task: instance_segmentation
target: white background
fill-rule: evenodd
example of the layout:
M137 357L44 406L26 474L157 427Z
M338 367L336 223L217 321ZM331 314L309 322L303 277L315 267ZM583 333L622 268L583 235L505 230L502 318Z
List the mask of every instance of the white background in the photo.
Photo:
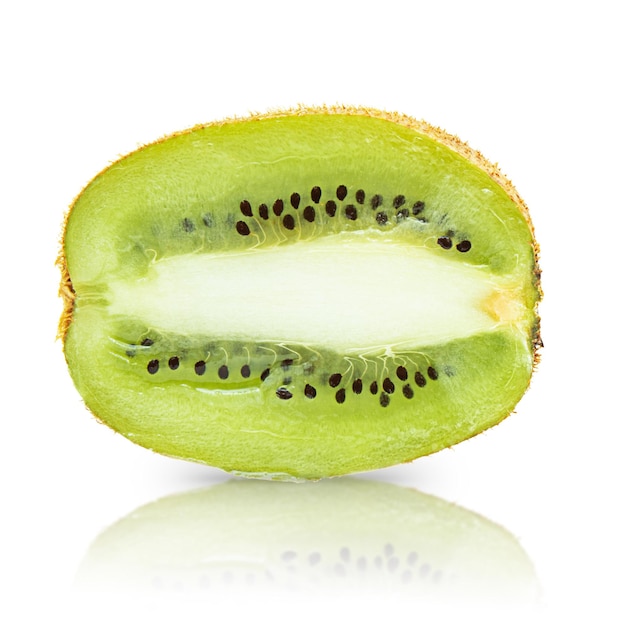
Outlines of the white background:
M625 203L624 196L624 36L617 2L483 2L270 2L111 2L23 2L0 10L2 227L0 231L3 305L1 444L2 513L0 519L2 612L14 611L5 623L25 623L57 616L70 623L154 621L235 622L238 615L277 617L269 600L248 598L243 589L234 600L78 592L72 587L75 574L92 541L110 525L155 499L226 481L223 472L161 457L136 446L96 422L85 409L68 376L55 330L61 306L57 296L58 272L54 265L65 210L88 180L115 158L170 132L224 117L293 106L343 103L396 110L447 129L499 164L529 204L541 250L545 297L541 310L545 350L529 391L510 418L484 435L412 464L371 473L367 478L416 488L487 517L513 534L533 562L543 594L531 618L551 621L557 616L593 616L595 623L624 623L624 540L624 313ZM319 601L315 598L286 598L277 603L295 622L316 614L327 622L335 612L362 621L369 614L390 619L400 605L384 599L376 609L368 596ZM423 619L419 601L404 600L404 618ZM520 617L519 608L509 607L505 618Z

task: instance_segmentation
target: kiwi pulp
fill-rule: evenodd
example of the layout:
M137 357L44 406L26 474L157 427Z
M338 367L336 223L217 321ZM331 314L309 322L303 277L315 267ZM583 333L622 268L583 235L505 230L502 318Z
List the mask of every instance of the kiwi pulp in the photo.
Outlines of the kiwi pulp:
M200 126L148 145L120 160L95 177L76 200L67 217L60 263L65 310L60 325L69 372L88 407L99 419L138 444L171 456L207 463L237 473L265 477L317 478L388 466L437 451L479 433L508 416L528 386L540 343L537 304L541 296L536 244L526 206L508 181L483 157L443 131L406 117L367 109L322 108L296 110Z

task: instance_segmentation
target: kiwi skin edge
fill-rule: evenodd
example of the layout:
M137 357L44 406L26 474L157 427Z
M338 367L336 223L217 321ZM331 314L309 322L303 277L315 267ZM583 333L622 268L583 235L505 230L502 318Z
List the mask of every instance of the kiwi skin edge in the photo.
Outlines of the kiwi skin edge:
M540 319L537 312L538 305L543 295L541 287L541 275L539 267L539 248L534 236L534 230L527 206L509 180L502 173L497 166L488 161L481 153L471 148L456 137L437 127L402 114L363 107L339 106L328 106L312 107L300 106L292 109L270 111L262 114L253 114L247 117L228 118L221 121L208 124L201 124L188 129L165 136L140 148L134 152L139 152L150 146L164 142L174 137L191 133L198 129L214 126L229 125L259 120L316 114L361 116L384 120L395 123L420 133L453 151L488 175L506 194L516 206L525 221L532 236L532 243L534 258L534 271L533 286L537 294L534 311L535 323L532 329L533 371L539 362L539 350L543 345L540 334ZM65 216L60 252L57 261L61 274L59 294L63 301L63 309L58 328L58 336L65 345L68 330L73 320L76 295L69 272L65 252L65 236L70 215L83 190L74 201ZM124 156L112 163L94 178L99 177L126 157ZM237 468L226 468L235 472ZM304 478L316 477L308 475ZM406 461L413 460L407 457ZM252 474L255 472L242 472Z

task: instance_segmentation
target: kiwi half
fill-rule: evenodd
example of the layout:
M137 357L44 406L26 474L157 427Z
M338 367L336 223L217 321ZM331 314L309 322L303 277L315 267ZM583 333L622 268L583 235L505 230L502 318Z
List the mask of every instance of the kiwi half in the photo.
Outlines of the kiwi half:
M65 310L59 326L69 370L89 409L101 420L136 443L159 452L254 476L316 478L377 468L415 459L466 439L503 420L527 389L541 342L536 308L540 297L538 252L527 208L510 183L478 153L445 132L407 117L373 110L336 107L293 110L199 126L165 138L124 157L96 176L77 198L67 217L60 261Z

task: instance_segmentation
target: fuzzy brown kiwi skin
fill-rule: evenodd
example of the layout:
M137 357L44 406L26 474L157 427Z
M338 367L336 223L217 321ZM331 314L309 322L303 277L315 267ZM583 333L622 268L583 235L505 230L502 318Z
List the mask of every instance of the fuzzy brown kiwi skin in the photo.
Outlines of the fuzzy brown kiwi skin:
M61 282L59 288L59 296L63 301L63 311L58 325L57 338L65 342L65 338L72 321L73 312L76 295L74 290L72 284L63 250L63 240L62 242L62 248L57 258L56 265L60 268L61 274ZM68 211L65 222L67 222Z
M294 108L273 110L263 113L253 113L245 117L233 117L206 124L200 124L188 129L167 135L154 142L142 146L139 150L155 143L161 143L175 136L191 133L199 128L274 118L310 115L314 114L363 116L390 121L414 130L446 146L482 170L501 187L515 204L524 218L531 232L534 257L534 283L538 296L534 312L536 322L532 330L533 358L533 369L538 365L540 356L538 350L544 346L540 334L540 319L537 308L543 296L541 284L541 271L539 267L539 247L536 241L534 229L527 206L511 182L500 170L497 165L490 162L479 152L455 136L438 127L396 112L389 112L367 107L342 105L324 106L300 106ZM59 295L63 300L63 310L58 327L58 337L64 342L71 323L76 295L71 282L64 251L68 219L76 202L82 193L82 190L70 206L65 216L62 232L60 252L56 262L61 272ZM115 161L94 178L99 177L118 161Z

